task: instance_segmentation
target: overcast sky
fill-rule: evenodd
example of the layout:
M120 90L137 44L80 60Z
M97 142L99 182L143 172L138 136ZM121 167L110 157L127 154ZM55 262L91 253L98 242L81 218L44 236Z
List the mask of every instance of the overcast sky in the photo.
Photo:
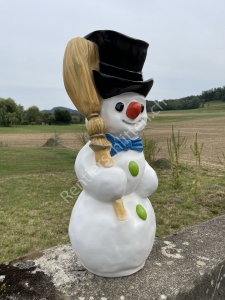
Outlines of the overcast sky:
M100 0L0 0L0 97L5 98L11 97L19 104L23 105L25 109L33 105L37 106L41 109L50 109L55 106L74 107L65 91L62 78L62 63L64 51L67 43L70 39L78 36L82 37L95 30L106 29L114 30L138 39L142 39L150 44L147 57L143 71L144 80L154 77L154 86L146 98L159 100L200 94L204 90L225 85L225 0L219 0L147 0L114 0L110 1Z

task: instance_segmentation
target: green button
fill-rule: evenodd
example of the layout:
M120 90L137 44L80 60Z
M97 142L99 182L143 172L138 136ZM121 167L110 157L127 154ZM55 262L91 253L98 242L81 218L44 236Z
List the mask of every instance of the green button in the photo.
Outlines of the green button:
M139 171L139 167L137 163L134 161L130 161L129 164L129 170L132 176L134 176L134 177L138 175Z
M146 210L139 204L136 206L136 210L137 214L141 219L146 220L147 216Z

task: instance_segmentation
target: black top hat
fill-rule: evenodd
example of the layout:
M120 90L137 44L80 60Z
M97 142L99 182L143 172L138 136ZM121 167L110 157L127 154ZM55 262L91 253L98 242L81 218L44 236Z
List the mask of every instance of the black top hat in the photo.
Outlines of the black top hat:
M147 54L148 43L141 40L134 39L115 31L107 30L98 30L86 35L84 38L97 44L99 52L100 63L99 64L99 72L93 69L95 84L102 98L105 99L127 92L136 92L146 97L153 84L153 78L143 82L142 70Z

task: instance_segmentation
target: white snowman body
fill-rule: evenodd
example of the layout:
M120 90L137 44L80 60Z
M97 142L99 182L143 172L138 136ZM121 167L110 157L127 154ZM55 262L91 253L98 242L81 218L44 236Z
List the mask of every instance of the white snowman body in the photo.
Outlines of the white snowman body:
M130 275L143 267L148 256L152 248L154 242L156 226L154 210L148 198L156 189L158 185L158 180L155 172L145 160L143 152L132 150L121 151L113 156L114 167L105 168L102 167L96 163L94 153L90 147L88 142L81 150L76 158L75 169L78 178L83 188L73 209L70 221L69 229L69 233L72 245L78 257L85 268L95 274L106 277L114 277ZM105 121L106 125L106 132L118 138L129 138L133 140L137 139L144 128L147 120L147 116L144 97L136 93L125 93L118 96L103 100L100 114ZM115 200L122 198L127 217L125 221L118 220L112 204ZM144 110L136 116L131 118L127 116L127 112L129 105L133 102L138 103L144 107ZM142 206L147 214L146 220L142 218L136 213L137 205ZM132 175L129 166L130 162L135 162L138 167L138 174ZM114 106L118 103L122 103L124 107L122 111L117 111Z

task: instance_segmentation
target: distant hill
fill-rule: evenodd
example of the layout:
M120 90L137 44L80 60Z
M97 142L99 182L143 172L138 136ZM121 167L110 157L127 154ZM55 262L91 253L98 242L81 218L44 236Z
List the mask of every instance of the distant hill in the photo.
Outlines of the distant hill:
M54 107L50 110L42 110L42 112L47 113L51 113L53 114L55 110L65 110L70 111L68 112L72 115L80 115L80 114L77 110L69 109L71 108L61 107Z

